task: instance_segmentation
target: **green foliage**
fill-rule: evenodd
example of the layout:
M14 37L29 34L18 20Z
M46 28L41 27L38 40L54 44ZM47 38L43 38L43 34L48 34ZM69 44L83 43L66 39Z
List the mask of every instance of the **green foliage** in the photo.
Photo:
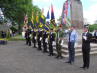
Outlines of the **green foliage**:
M10 32L8 31L5 33L7 34L6 38L9 39L11 38Z
M0 7L2 10L5 17L13 22L18 24L18 28L20 32L21 28L24 24L23 25L24 21L24 18L27 13L28 17L28 22L31 21L32 17L32 11L34 14L33 13L34 20L33 20L35 25L36 21L36 17L38 12L38 17L41 13L41 11L37 6L33 6L33 0L0 0Z
M18 29L13 26L10 28L11 30L16 32Z
M97 30L97 24L92 24L94 25L89 25L89 29L91 33L92 31Z
M23 41L26 39L21 36L23 35L17 35L17 36L9 38L10 41L21 41L19 40Z

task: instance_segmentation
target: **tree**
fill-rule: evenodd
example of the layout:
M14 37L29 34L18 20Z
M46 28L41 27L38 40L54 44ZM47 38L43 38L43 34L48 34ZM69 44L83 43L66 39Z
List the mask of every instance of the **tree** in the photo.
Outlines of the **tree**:
M33 0L0 0L0 8L1 8L3 12L5 17L13 22L17 23L19 26L19 31L23 25L22 25L24 22L24 18L27 13L28 16L28 21L31 21L32 15L32 10L35 14L36 13L38 12L40 15L41 10L36 6L33 6L32 1ZM35 17L36 15L36 14L33 16Z
M97 30L97 24L92 24L94 25L89 25L89 29L91 32L95 30Z

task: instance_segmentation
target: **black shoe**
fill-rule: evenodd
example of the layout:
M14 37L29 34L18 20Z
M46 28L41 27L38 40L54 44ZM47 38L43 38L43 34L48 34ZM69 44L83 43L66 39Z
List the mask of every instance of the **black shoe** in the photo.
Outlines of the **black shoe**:
M58 59L60 57L58 56L54 57Z
M51 54L47 55L50 56L51 56Z
M29 46L31 46L30 44Z
M68 62L64 62L67 63L72 63L70 61L66 61Z
M88 68L86 67L82 66L84 67L79 67L85 70Z
M45 53L48 53L48 51L45 51Z
M39 51L43 50L39 48L38 48Z
M33 48L37 48L35 45Z
M88 69L89 69L89 67L85 67Z
M79 68L86 68L83 66L81 67Z
M43 53L48 53L48 51L43 51Z
M63 59L62 55L60 58L61 59Z
M73 63L75 62L70 62L71 65L75 64Z
M51 56L54 56L54 54L51 54Z

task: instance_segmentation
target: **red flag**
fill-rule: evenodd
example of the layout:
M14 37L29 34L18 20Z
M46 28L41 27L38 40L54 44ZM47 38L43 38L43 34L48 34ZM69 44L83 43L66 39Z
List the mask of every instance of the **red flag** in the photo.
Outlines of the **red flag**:
M26 13L26 16L24 18L24 24L27 24L28 22L28 17Z
M65 13L67 17L68 14L68 1L66 1L65 6Z
M53 5L51 5L51 19L55 19L53 7Z

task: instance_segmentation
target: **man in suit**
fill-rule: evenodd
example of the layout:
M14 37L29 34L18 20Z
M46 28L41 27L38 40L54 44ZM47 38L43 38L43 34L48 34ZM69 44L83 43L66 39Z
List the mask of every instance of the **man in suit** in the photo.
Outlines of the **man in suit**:
M38 50L42 50L41 46L42 38L42 31L43 30L39 29L37 38L38 44Z
M47 47L48 39L48 35L46 30L44 30L43 33L43 52L46 53L47 53Z
M34 45L34 48L36 48L36 38L37 40L36 36L36 32L37 31L33 30L32 35L32 41Z
M50 28L49 40L49 56L53 56L54 55L53 52L53 46L55 39L55 35L52 28L51 30Z
M83 60L83 66L80 68L87 69L89 68L90 58L90 44L92 35L90 34L87 27L84 28L84 33L82 35L82 48Z
M75 29L75 26L71 26L69 33L68 48L69 54L69 60L65 63L68 63L73 64L75 60L75 42L76 44L78 34L77 33Z

